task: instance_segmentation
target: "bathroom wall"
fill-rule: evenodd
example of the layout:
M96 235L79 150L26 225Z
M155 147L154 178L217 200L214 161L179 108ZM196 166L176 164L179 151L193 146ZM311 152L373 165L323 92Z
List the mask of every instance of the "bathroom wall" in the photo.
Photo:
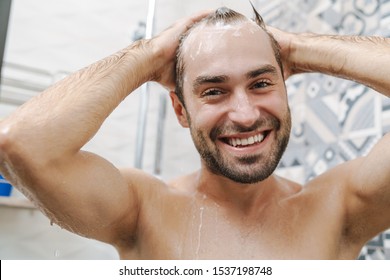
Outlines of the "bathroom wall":
M41 82L44 88L67 73L74 71L120 49L131 43L135 34L143 33L140 22L147 20L147 1L110 0L34 0L13 0L5 57L6 62L40 69L52 73L53 80ZM289 148L278 169L278 173L303 183L337 164L360 155L364 155L385 132L390 131L390 101L374 93L369 89L351 82L320 75L312 74L297 76L288 81L288 89L294 124ZM326 33L390 35L389 22L390 1L328 0L297 0L281 1L251 0L268 23L289 31L308 31ZM0 206L0 259L90 259L94 258L109 259L118 257L110 246L82 238L53 226L39 211L28 208L11 208ZM118 166L134 166L135 144L141 91L137 90L112 113L95 137L84 148L99 154ZM161 177L166 180L196 170L199 166L199 160L188 131L179 126L168 101L162 152L163 159ZM155 34L159 32L179 18L202 9L226 5L249 16L252 12L249 3L241 0L209 1L156 0ZM151 84L146 133L143 170L153 173L157 132L157 125L160 93L167 98L165 90L156 84ZM390 233L383 233L368 244L362 252L361 259L390 259ZM0 119L15 110L17 106L6 104L0 100ZM9 68L5 67L3 75L9 78L18 78ZM0 96L4 96L6 90L3 86ZM14 191L13 196L20 197L20 193Z

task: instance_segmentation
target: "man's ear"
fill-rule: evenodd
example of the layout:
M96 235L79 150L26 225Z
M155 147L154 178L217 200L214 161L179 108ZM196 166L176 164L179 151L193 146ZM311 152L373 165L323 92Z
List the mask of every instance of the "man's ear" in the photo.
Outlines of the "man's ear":
M189 127L186 110L184 106L174 91L170 91L170 96L175 113L179 122L183 127L187 128Z

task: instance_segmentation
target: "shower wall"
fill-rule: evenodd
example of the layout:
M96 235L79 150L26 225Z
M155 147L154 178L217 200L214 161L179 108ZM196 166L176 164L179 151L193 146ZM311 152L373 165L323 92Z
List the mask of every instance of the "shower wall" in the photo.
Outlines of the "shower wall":
M293 77L287 83L291 109L293 118L293 126L290 144L278 168L280 174L303 183L342 162L367 154L373 146L385 133L390 131L390 98L383 97L371 89L353 82L318 74L307 74ZM267 24L275 26L288 31L299 32L305 31L317 33L354 35L379 35L387 37L390 35L390 1L386 0L377 1L349 0L345 1L327 0L318 1L314 0L301 1L297 0L285 1L260 1L256 3ZM368 243L361 253L360 259L390 259L390 231L381 234Z

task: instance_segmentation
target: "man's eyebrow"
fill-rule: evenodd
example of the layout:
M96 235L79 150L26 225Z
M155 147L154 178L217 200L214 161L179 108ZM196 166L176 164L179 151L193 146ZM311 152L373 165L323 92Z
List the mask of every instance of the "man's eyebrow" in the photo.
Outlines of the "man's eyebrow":
M277 68L272 65L268 64L257 69L250 71L245 75L247 79L252 79L264 74L270 74L274 76L277 76L278 70L277 72Z
M199 87L204 84L214 84L223 83L229 80L228 76L224 75L211 76L209 75L202 75L204 76L199 76L194 80L193 85L193 89L195 90Z

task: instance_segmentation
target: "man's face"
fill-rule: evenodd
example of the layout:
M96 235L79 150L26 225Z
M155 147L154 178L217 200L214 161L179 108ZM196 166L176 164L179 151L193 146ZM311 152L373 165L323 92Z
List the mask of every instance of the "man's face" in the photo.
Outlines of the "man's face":
M275 169L287 145L291 127L291 121L284 82L267 34L254 23L250 21L229 26L199 26L188 36L183 46L183 57L185 65L183 92L185 103L185 113L194 143L201 156L203 165L215 174L224 176L236 182L243 183L253 183L266 179Z

